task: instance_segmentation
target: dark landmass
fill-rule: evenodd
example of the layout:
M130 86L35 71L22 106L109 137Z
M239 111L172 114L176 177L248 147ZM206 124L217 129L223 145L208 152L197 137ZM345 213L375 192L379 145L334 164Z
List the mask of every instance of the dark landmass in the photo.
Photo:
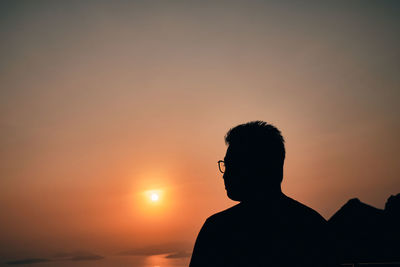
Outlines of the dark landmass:
M179 252L172 253L165 256L165 258L184 258L189 257L193 254L192 253L185 251L177 251Z
M120 255L142 256L147 256L163 254L168 254L166 253L174 254L181 251L186 251L191 249L191 245L187 243L164 243L166 244L161 244L143 247L140 247L125 251L118 253Z
M70 257L69 260L74 261L86 261L99 260L104 259L104 257L99 255L93 254L86 254L84 255L78 255Z
M28 264L32 264L46 262L51 261L51 260L43 258L26 258L28 259L24 259L11 261L6 262L6 264L11 265Z
M384 209L379 209L366 204L356 198L350 200L331 217L328 221L329 226L333 235L336 249L341 263L382 262L400 262L400 193L395 196L391 196L387 201Z
M26 264L33 264L45 262L64 261L85 261L100 260L104 258L105 257L90 252L78 251L76 252L69 252L65 253L65 252L55 254L53 257L47 258L29 258L17 260L9 261L5 263L9 265Z
M58 253L54 255L54 258L57 258L58 260L73 261L80 261L95 260L99 260L105 258L102 256L98 255L91 252L83 251L78 251L74 252L64 252Z

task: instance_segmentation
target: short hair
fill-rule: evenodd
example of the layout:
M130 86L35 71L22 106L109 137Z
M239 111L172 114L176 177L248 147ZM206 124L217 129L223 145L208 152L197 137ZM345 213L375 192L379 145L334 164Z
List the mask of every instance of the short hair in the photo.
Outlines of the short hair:
M280 131L274 126L263 121L252 121L247 123L238 125L228 131L225 137L225 143L229 146L233 145L242 149L242 151L246 151L246 157L250 160L255 161L263 166L268 166L268 169L274 172L274 174L279 174L280 181L282 181L283 169L283 165L285 157L285 152L284 139L282 136Z

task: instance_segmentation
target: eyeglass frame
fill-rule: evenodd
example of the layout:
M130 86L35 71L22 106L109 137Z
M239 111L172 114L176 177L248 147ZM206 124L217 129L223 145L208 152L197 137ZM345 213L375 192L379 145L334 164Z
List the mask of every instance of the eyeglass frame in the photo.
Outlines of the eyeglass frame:
M216 163L218 163L218 168L221 173L224 173L225 172L225 164L224 160L220 160ZM222 170L221 165L222 163L224 167L223 168L224 170Z

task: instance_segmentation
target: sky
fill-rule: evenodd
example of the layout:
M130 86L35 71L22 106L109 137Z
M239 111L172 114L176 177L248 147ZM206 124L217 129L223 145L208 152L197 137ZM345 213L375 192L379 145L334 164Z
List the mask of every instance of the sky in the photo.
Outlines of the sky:
M400 99L400 5L394 1L335 1L330 3L315 1L82 1L0 1L0 199L0 259L65 251L84 250L106 253L116 253L155 245L191 247L202 224L209 215L237 204L227 198L216 162L225 156L224 136L231 126L254 120L264 120L278 127L286 139L286 156L282 192L314 209L328 220L348 199L355 198L382 209L388 196L400 192L400 141L399 103ZM152 202L148 196L156 192L160 200Z

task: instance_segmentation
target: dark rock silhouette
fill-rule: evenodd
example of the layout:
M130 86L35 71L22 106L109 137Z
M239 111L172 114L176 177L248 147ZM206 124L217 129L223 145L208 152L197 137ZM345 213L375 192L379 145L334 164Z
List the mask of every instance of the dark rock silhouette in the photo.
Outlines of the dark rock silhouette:
M400 193L396 195L397 196L392 195L389 197L385 205L385 211L387 215L387 217L391 219L392 220L399 222L400 220Z
M395 196L391 196L386 203L384 210L373 207L362 202L356 198L350 200L341 208L328 220L328 224L335 238L335 245L340 263L382 262L400 262L400 229L399 225L400 207L400 193Z

